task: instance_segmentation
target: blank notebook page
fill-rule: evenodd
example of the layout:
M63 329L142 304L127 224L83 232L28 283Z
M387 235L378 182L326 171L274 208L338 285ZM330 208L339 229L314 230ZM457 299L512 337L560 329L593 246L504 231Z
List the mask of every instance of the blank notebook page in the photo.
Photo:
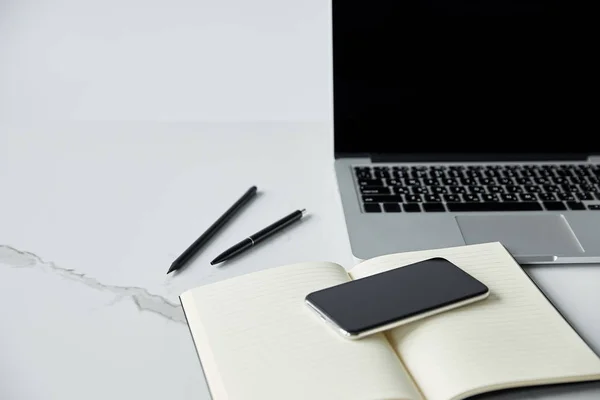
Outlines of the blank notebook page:
M254 400L339 399L350 400L381 399L416 400L421 398L390 345L381 334L358 342L344 339L322 321L305 303L305 296L310 292L349 281L349 276L343 268L335 264L323 263L306 263L270 269L190 290L181 296L186 315L214 400Z
M554 308L500 243L483 244L382 256L359 264L350 273L356 279L434 257L446 258L488 286L491 294L486 300L395 329L389 333L388 337L425 396L429 400L444 400L459 399L489 390L536 384L546 384L579 380L600 379L600 360Z

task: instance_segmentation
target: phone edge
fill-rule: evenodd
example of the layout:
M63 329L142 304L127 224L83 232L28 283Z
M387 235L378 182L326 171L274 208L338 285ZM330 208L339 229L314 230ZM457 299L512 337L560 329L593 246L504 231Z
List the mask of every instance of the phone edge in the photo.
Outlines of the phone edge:
M339 334L345 338L355 340L360 339L373 334L388 330L410 323L432 316L479 301L486 299L490 293L489 287L486 292L480 295L454 303L420 314L384 325L365 331L355 334L348 332L339 326L318 308L311 303L308 299L305 299L306 304L319 315L322 319L333 327Z

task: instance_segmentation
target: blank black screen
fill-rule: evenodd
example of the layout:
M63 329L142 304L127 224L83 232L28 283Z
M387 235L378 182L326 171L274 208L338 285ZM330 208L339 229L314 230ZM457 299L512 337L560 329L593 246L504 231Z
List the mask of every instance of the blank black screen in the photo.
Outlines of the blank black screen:
M352 334L363 332L380 326L486 293L488 289L485 285L445 259L434 258L431 259L312 293L307 296L307 301L320 310L344 330Z
M600 146L584 138L599 131L594 111L599 85L594 26L595 13L581 8L578 2L555 0L380 0L371 1L333 0L334 127L336 155L403 153L600 153Z

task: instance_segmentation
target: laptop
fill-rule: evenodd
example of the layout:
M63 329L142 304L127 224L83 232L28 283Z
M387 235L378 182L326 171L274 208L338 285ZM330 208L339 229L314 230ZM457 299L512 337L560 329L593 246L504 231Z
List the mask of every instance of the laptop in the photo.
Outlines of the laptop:
M389 253L498 241L502 242L521 264L600 262L600 146L596 104L598 89L598 59L594 53L592 23L585 20L586 12L569 7L569 1L511 0L463 1L452 0L380 1L333 0L333 92L335 169L352 251L358 260Z

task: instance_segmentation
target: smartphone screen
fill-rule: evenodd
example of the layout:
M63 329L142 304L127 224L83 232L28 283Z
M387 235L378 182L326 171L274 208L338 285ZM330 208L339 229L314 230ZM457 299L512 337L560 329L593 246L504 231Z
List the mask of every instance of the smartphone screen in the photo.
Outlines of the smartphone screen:
M440 258L430 259L311 293L306 298L306 302L326 320L334 325L345 337L358 338L374 333L483 299L489 294L489 289L482 283L446 259Z

